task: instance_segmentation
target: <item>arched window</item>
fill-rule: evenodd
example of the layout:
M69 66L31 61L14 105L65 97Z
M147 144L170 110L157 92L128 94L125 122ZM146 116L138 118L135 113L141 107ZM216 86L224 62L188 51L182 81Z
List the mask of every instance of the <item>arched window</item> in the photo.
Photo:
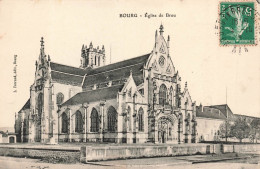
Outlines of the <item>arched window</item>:
M97 110L94 108L93 107L91 114L91 124L90 131L93 132L98 132L99 130L99 119Z
M82 132L83 130L83 119L82 115L80 111L77 111L75 115L75 132Z
M162 84L159 89L159 103L160 105L164 105L167 104L167 89L165 85L163 84Z
M109 132L113 132L117 131L117 113L114 107L110 106L108 110L107 118L108 122L107 121L108 126L108 130Z
M138 127L139 131L144 131L144 113L143 108L140 108L138 112Z
M172 107L173 105L173 88L171 86L169 94L169 103Z
M56 97L56 103L59 105L63 103L64 99L64 96L61 92L57 94Z
M63 111L62 118L62 133L68 133L68 118L66 113L64 112Z
M98 66L100 66L100 55L98 58Z

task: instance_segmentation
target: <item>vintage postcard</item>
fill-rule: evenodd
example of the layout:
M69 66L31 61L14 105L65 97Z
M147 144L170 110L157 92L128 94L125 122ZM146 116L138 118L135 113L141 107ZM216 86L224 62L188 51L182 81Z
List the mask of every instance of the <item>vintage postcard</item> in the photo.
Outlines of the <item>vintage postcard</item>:
M260 38L260 0L197 0L175 0L148 1L104 0L26 0L16 1L0 0L0 75L1 79L0 102L0 169L33 168L120 168L228 168L233 169L258 168L260 159Z

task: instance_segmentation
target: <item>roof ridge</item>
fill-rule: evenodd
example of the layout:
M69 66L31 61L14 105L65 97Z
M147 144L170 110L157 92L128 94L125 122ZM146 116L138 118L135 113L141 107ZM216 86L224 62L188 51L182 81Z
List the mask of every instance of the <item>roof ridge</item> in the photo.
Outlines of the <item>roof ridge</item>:
M142 63L136 63L138 64L133 64L128 66L124 66L119 68L112 69L102 72L92 74L88 75L87 73L88 78L90 76L95 76L96 75L105 73L117 70L129 67L141 64L144 64Z
M65 74L76 76L80 77L84 77L85 75L80 76L82 75L80 75L68 73L55 70L51 70L51 71L60 73Z
M102 68L106 68L106 67L110 66L124 62L133 60L139 58L149 55L151 54L149 53L136 57L128 59L127 59L120 61L110 64L99 67L92 69L94 71ZM121 66L120 68L122 68ZM113 68L112 70L114 70Z
M83 91L79 93L86 93L92 91L96 91L100 90L114 87L119 86L123 86L125 84L116 84L118 85L114 85L107 87L100 88L93 90Z
M58 64L64 66L66 66L79 69L84 70L86 69L79 67L75 67L71 65L68 65L55 62L51 61L51 63Z

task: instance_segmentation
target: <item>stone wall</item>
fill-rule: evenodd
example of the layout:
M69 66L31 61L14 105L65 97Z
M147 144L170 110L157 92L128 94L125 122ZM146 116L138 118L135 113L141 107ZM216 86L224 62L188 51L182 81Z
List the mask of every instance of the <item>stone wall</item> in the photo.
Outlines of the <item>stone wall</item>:
M226 153L233 152L240 153L244 152L242 153L251 152L259 152L260 150L260 145L258 144L242 144L240 145L223 145L223 149L224 151L222 152Z
M204 154L220 153L239 152L243 153L252 152L260 152L260 145L253 145L255 144L247 145L231 145L209 144L183 144L179 145L173 144L171 145L131 145L133 146L125 145L121 146L117 145L113 146L106 145L102 145L94 147L88 146L81 147L81 149L78 147L42 147L44 148L36 147L22 147L2 145L0 147L0 156L6 156L23 157L44 159L46 158L48 159L53 158L58 159L61 161L71 161L75 162L80 161L84 163L91 161L109 160L118 159L136 158L149 157L177 156L183 155Z
M109 160L116 159L136 158L145 157L150 157L171 156L185 155L200 154L207 154L214 153L214 145L199 144L193 145L189 145L185 144L187 145L165 145L157 146L159 145L149 146L117 146L95 147L81 147L81 154L80 161L85 163L89 161Z
M36 158L40 159L49 158L57 158L62 160L63 161L67 161L65 160L70 159L70 161L79 161L80 159L80 150L72 149L61 149L57 148L53 149L54 148L49 149L45 148L26 148L16 147L0 146L0 156L6 156L21 157Z

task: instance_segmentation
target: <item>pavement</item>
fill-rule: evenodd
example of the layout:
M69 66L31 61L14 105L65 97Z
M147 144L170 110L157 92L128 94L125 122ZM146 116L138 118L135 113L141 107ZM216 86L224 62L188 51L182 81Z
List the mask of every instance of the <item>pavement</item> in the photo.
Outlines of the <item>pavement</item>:
M173 169L190 169L188 168L195 169L199 168L212 169L219 169L223 168L234 169L253 169L260 168L259 164L260 156L256 154L246 154L226 153L228 154L216 155L197 155L189 156L167 157L148 158L136 159L117 160L105 161L93 162L85 164L81 163L71 164L57 164L47 163L41 160L37 159L18 158L12 157L6 157L0 156L0 169L126 169L133 168L156 169L160 168L167 169L175 168Z
M136 167L145 166L163 166L184 165L190 164L205 163L210 163L226 161L233 160L249 159L254 158L259 161L260 161L260 156L257 154L248 154L240 153L242 154L232 153L227 153L225 154L218 154L202 155L182 156L169 157L153 158L132 159L122 160L101 161L95 162L88 162L87 164L97 165L104 166L116 166L120 167L125 166L138 166Z

